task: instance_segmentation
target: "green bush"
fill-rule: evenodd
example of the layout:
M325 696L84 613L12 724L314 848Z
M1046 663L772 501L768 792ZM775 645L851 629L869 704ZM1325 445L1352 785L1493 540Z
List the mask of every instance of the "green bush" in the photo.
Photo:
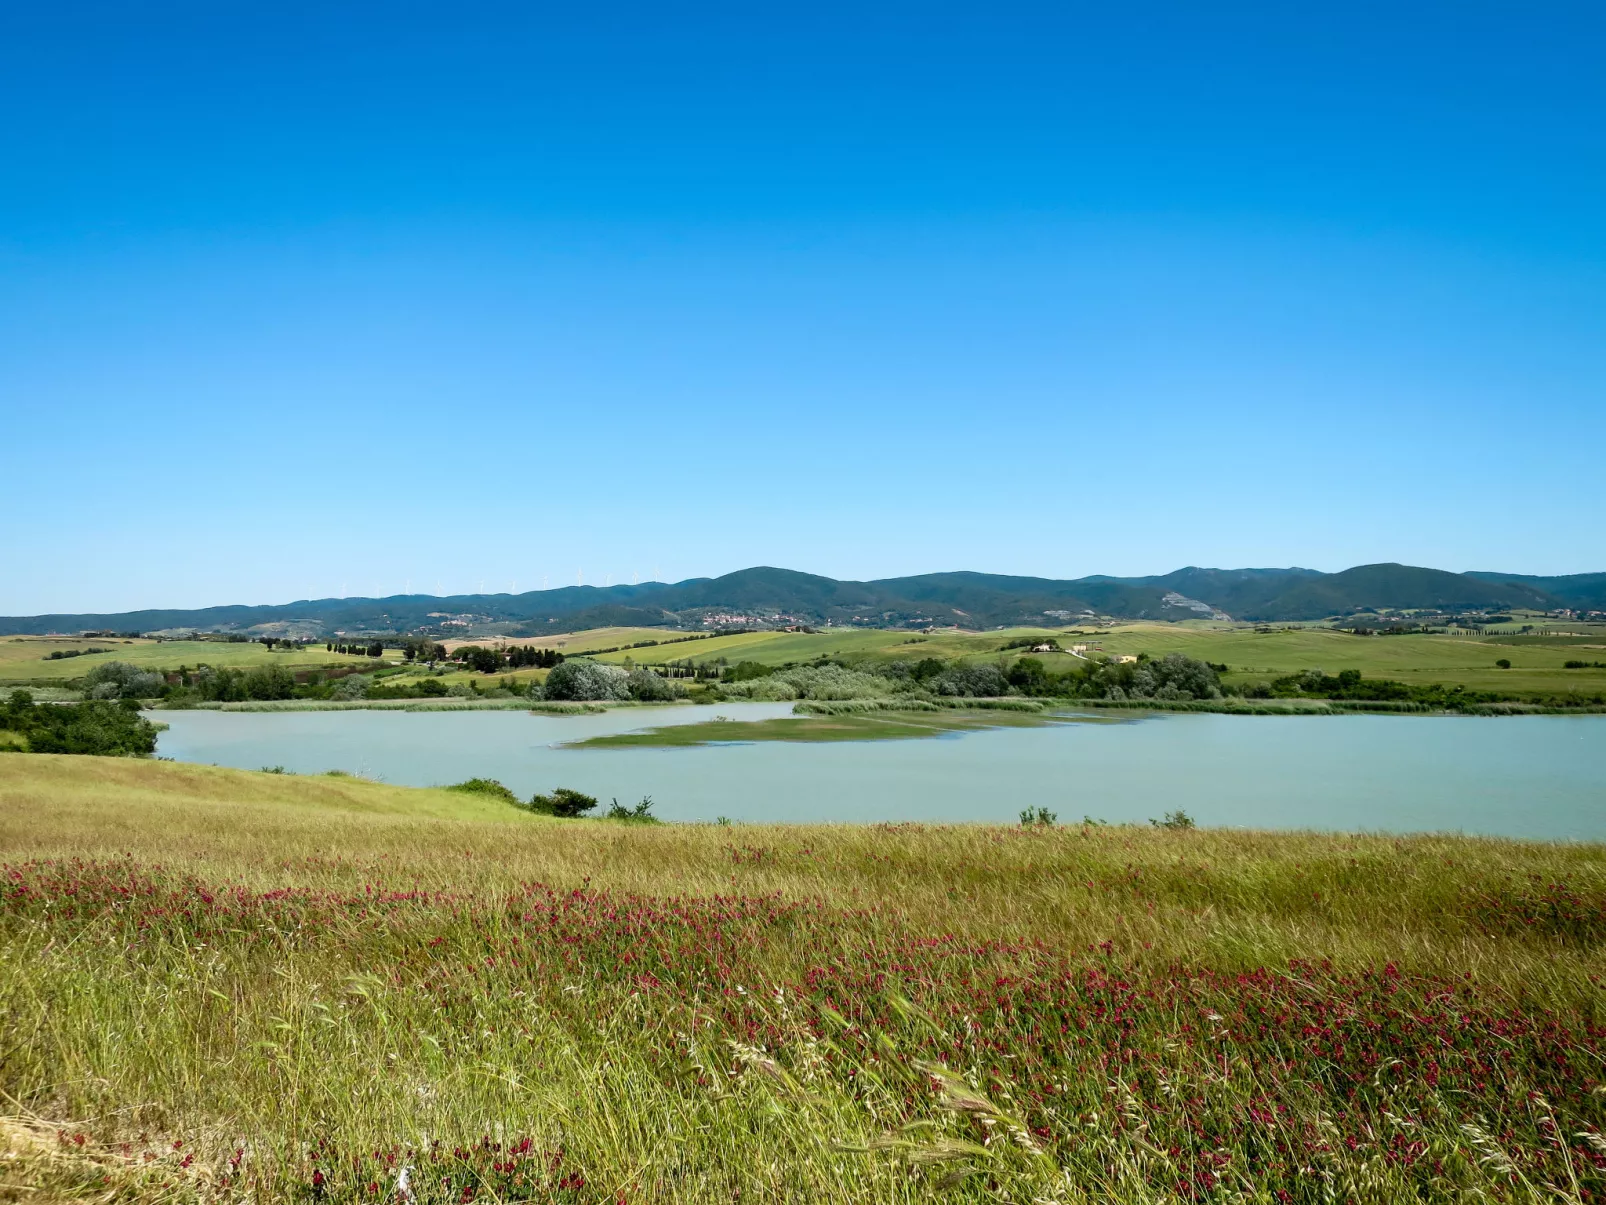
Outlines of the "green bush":
M651 796L645 796L632 808L627 808L620 804L616 797L612 801L612 805L606 815L608 819L629 823L642 824L657 824L662 823L650 813L654 805Z
M496 780L476 777L450 786L444 789L461 792L487 795L517 806L521 805L520 800L510 789Z
M28 752L82 754L106 756L148 756L155 751L158 729L140 715L138 703L132 699L116 702L93 700L75 704L35 704L29 691L15 690L0 711L0 729L20 735Z
M161 674L118 661L111 661L95 667L85 676L83 683L86 696L93 699L145 698L158 696L166 684Z
M595 701L622 700L630 698L629 675L619 667L581 659L565 660L550 672L544 685L544 697L549 700Z
M734 683L755 680L769 676L776 672L774 668L749 660L745 660L724 669L722 676L723 682Z
M633 699L644 702L667 702L682 696L685 690L677 684L649 669L639 667L629 672L626 685L628 692Z
M549 795L535 794L528 805L528 810L541 814L564 818L576 818L598 806L598 799L571 789L558 787Z

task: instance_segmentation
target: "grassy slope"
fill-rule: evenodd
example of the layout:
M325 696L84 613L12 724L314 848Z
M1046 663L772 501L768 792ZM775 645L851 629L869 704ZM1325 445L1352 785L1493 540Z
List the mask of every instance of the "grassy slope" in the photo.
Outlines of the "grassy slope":
M1353 667L1368 677L1389 678L1415 683L1462 683L1471 688L1551 692L1584 691L1594 693L1606 689L1606 670L1564 670L1563 663L1568 659L1606 660L1606 652L1592 655L1573 644L1565 647L1530 644L1518 648L1473 637L1427 635L1363 637L1317 628L1258 633L1250 629L1213 630L1154 624L1117 627L1099 638L1104 652L1163 654L1175 650L1205 660L1230 665L1228 681L1267 678L1318 666L1331 675ZM1502 657L1513 662L1513 668L1503 671L1493 664Z
M646 663L680 656L693 661L750 660L769 665L806 661L821 656L987 660L997 658L1001 646L1023 636L1054 636L1063 644L1093 640L1104 653L1163 653L1175 651L1232 667L1226 681L1253 681L1318 667L1331 674L1353 667L1368 677L1392 678L1412 683L1462 684L1474 689L1553 693L1606 691L1606 669L1568 670L1561 668L1568 659L1606 661L1606 647L1591 651L1586 642L1531 639L1519 645L1502 640L1447 636L1357 637L1327 629L1305 627L1261 633L1248 628L1224 628L1201 623L1169 624L1126 624L1092 636L1064 635L1064 629L1020 628L977 633L941 632L918 638L903 632L872 630L799 634L779 632L747 633L665 650L647 649L606 655L601 659L618 662L629 656ZM1048 655L1043 660L1057 669L1072 663L1067 655ZM1504 671L1493 664L1501 657L1513 661L1513 668Z
M1146 829L1069 830L1026 848L981 825L890 831L884 826L764 826L737 830L741 838L785 851L801 841L821 851L819 857L763 859L738 874L743 890L892 898L920 925L1080 944L1089 935L1125 929L1177 956L1201 949L1214 959L1262 961L1322 950L1352 963L1405 952L1422 968L1447 969L1464 957L1466 933L1444 941L1446 919L1472 884L1509 875L1606 876L1606 847L1457 837L1406 838L1210 831L1181 835ZM367 881L493 891L534 878L651 892L716 892L732 884L731 830L691 825L629 830L600 822L552 822L471 794L373 783L348 777L282 775L146 760L14 754L0 763L0 858L132 856L268 888L290 884L358 888ZM1091 898L1076 878L1079 868L1107 861L1163 874L1158 913L1131 912L1130 901ZM1606 972L1600 950L1580 958L1518 941L1500 952L1540 983L1565 984L1579 965ZM866 856L895 849L894 865Z
M660 628L626 627L606 627L551 635L463 638L444 641L448 650L472 644L484 647L530 646L557 649L569 654L586 652L593 649L610 648L645 640L661 640L673 635Z
M176 670L181 664L192 667L202 663L218 668L245 668L265 664L277 664L296 669L333 665L371 665L370 658L329 653L319 644L296 650L270 650L258 643L138 640L133 642L29 637L0 638L0 684L7 680L48 679L65 680L82 676L96 665L119 660L145 669ZM110 648L108 653L51 661L45 659L50 651L89 647Z
M1046 629L1020 629L983 633L942 633L930 636L912 636L908 632L873 629L859 630L846 629L811 633L765 632L745 633L661 649L646 649L607 655L599 659L617 662L629 655L642 662L683 659L698 663L725 658L733 663L747 659L768 665L810 661L821 656L952 657L992 651L1012 636Z
M1207 1168L1261 1200L1283 1185L1298 1199L1450 1199L1471 1188L1503 1200L1576 1200L1601 1181L1580 1138L1563 1158L1543 1127L1551 1109L1566 1136L1602 1124L1600 1051L1585 1038L1539 1038L1527 1023L1545 1009L1564 1035L1601 1022L1606 849L1479 840L1111 829L633 827L547 820L453 793L145 762L16 755L0 763L0 860L105 858L112 868L53 864L0 876L0 994L10 1039L0 1063L8 1185L43 1186L19 1199L176 1198L163 1185L227 1176L257 1200L304 1195L317 1163L328 1201L393 1197L395 1168L366 1154L439 1136L459 1157L406 1152L421 1202L516 1196L555 1200L1165 1200ZM970 1072L975 1089L940 1091L911 1069L922 1055ZM480 1135L532 1138L534 1157L465 1149ZM1025 1138L980 1149L988 1130L1008 1135L1021 1116ZM41 1116L85 1137L62 1148ZM1286 975L1288 959L1333 960ZM1313 1054L1344 1032L1347 1053ZM314 1159L318 1142L352 1155Z

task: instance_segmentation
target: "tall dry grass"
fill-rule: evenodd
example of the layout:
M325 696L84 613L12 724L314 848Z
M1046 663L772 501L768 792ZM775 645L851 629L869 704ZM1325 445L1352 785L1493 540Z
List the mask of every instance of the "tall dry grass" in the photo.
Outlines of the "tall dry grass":
M16 755L0 761L0 1007L0 1078L20 1175L39 1191L185 1197L638 1200L1216 1199L1597 1199L1603 1183L1600 975L1606 926L1606 855L1602 848L1484 840L1111 828L641 826L543 820L464 794L146 762Z

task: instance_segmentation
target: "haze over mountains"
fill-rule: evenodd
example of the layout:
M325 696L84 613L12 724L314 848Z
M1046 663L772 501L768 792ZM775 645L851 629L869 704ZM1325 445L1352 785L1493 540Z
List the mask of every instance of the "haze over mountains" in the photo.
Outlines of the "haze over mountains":
M519 594L427 595L306 600L284 604L0 618L0 635L103 630L154 632L190 630L297 634L443 632L493 626L511 636L532 636L610 625L702 627L725 616L761 616L773 622L891 626L955 625L972 628L1018 623L1064 622L1092 614L1135 619L1177 620L1223 613L1237 619L1268 622L1315 619L1361 610L1484 610L1496 608L1606 609L1606 572L1549 577L1484 572L1458 573L1394 564L1376 564L1329 574L1303 568L1227 570L1189 567L1161 576L1130 578L1095 576L1067 580L954 571L857 583L766 566L676 583L570 587Z

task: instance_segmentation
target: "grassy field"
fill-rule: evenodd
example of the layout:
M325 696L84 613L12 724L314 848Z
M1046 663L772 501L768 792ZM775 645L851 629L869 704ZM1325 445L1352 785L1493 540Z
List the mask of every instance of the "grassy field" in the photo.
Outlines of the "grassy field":
M1245 684L1317 667L1331 674L1355 668L1369 678L1390 678L1413 684L1437 683L1527 695L1606 693L1606 668L1564 669L1566 660L1606 661L1606 631L1568 638L1508 635L1482 637L1418 635L1363 638L1311 625L1259 633L1251 628L1192 622L1181 624L1128 624L1081 636L1076 629L1016 628L986 632L943 631L927 634L869 629L826 630L814 633L752 632L627 649L637 641L675 639L659 628L606 628L539 639L467 642L486 644L537 644L573 655L615 647L597 659L613 663L753 661L776 666L828 657L849 661L935 658L984 662L997 659L1008 643L1029 637L1054 637L1064 644L1092 642L1096 654L1162 654L1175 651L1230 667L1224 682ZM321 645L289 652L246 643L81 640L76 638L13 637L0 639L0 688L7 682L65 682L110 659L163 670L201 663L236 669L274 662L296 669L338 665L370 665L368 658L326 653ZM456 669L442 679L445 686L476 681L484 688L511 676L518 690L547 671L525 669L487 677ZM48 652L94 646L111 651L50 662ZM1042 657L1054 669L1074 664L1068 654ZM1497 668L1499 658L1513 662L1510 669Z
M636 826L534 817L474 795L149 762L0 754L0 1184L6 1201L971 1201L1591 1201L1606 1193L1605 849L1593 845L1122 828Z
M725 658L732 662L750 660L769 665L808 661L823 656L851 656L861 654L878 654L905 647L912 650L917 648L908 632L842 629L807 633L772 631L740 633L693 642L607 654L597 659L617 663L629 657L640 663L658 663L683 660L701 664Z
M536 637L489 637L445 640L444 645L450 650L469 645L493 648L502 647L529 646L558 649L568 655L627 645L646 640L674 640L690 634L671 632L658 628L626 627L607 627Z
M1606 661L1606 631L1579 638L1424 636L1359 637L1313 625L1260 633L1250 628L1200 624L1127 624L1088 635L1067 634L1067 629L1017 628L979 633L946 631L923 635L881 630L847 630L806 634L778 632L744 633L662 650L646 649L606 654L599 659L616 662L629 658L646 663L683 658L696 662L749 660L768 665L805 662L823 655L845 658L993 660L1007 643L1029 636L1052 637L1065 646L1089 641L1098 653L1162 655L1173 651L1231 667L1223 681L1248 683L1319 667L1330 674L1355 668L1369 678L1389 678L1413 684L1437 683L1520 693L1598 693L1606 691L1606 669L1567 670L1566 660ZM1073 664L1068 654L1049 654L1041 658L1054 669ZM1513 662L1510 670L1496 667L1499 658Z
M370 658L329 653L321 643L294 650L269 650L261 644L200 641L106 640L28 636L0 638L0 686L9 681L44 679L64 681L87 674L95 665L113 661L127 662L143 669L168 671L204 663L215 668L245 668L272 663L295 669L335 665L372 665ZM49 661L51 651L90 648L108 648L108 652Z
M1459 683L1473 689L1558 693L1570 691L1596 693L1606 689L1606 669L1567 670L1562 667L1567 659L1606 660L1606 633L1601 634L1601 651L1593 653L1576 641L1537 641L1518 647L1477 637L1426 635L1360 637L1328 629L1313 628L1259 633L1252 629L1216 630L1149 624L1117 627L1097 638L1103 651L1112 654L1148 652L1155 656L1174 651L1231 667L1226 682L1267 679L1317 666L1330 674L1354 668L1369 678L1387 678L1413 683ZM1498 658L1512 661L1510 670L1496 667Z

